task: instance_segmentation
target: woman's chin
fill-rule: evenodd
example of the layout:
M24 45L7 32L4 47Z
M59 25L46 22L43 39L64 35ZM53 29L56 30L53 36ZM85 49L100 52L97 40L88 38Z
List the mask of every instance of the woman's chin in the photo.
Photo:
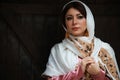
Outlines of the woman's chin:
M72 33L73 36L82 36L82 34L80 33L75 32L77 33Z
M79 36L83 36L79 34L71 34L74 36L78 37Z

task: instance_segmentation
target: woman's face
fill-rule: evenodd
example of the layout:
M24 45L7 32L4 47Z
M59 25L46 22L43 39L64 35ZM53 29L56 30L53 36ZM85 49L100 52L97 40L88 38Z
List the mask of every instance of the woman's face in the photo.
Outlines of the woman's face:
M67 29L68 32L74 36L84 36L86 29L86 19L78 10L74 8L70 8L70 10L69 8L65 16L65 22Z

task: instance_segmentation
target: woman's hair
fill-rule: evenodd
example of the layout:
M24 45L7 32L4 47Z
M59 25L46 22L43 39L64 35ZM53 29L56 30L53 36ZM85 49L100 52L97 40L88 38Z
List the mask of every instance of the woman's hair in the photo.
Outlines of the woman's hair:
M65 28L66 27L65 22L65 16L67 12L70 8L72 8L76 9L81 12L81 13L86 19L86 11L83 5L79 2L72 2L70 3L65 6L64 7L64 8L61 13L61 18L62 26L63 24Z

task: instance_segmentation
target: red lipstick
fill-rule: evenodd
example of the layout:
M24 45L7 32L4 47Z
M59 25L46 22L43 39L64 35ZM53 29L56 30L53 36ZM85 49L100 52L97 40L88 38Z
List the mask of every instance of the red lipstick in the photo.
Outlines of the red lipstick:
M73 27L72 30L77 31L79 28L80 27Z

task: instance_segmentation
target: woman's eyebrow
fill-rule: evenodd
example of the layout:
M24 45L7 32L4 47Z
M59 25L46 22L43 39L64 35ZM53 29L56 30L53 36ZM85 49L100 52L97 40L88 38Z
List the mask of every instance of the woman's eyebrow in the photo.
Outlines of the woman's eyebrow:
M66 16L64 17L74 16L71 14L66 14ZM81 16L84 16L80 13L76 14L76 16L78 16L80 15Z
M80 15L83 16L80 12L79 14L75 14L78 16Z

